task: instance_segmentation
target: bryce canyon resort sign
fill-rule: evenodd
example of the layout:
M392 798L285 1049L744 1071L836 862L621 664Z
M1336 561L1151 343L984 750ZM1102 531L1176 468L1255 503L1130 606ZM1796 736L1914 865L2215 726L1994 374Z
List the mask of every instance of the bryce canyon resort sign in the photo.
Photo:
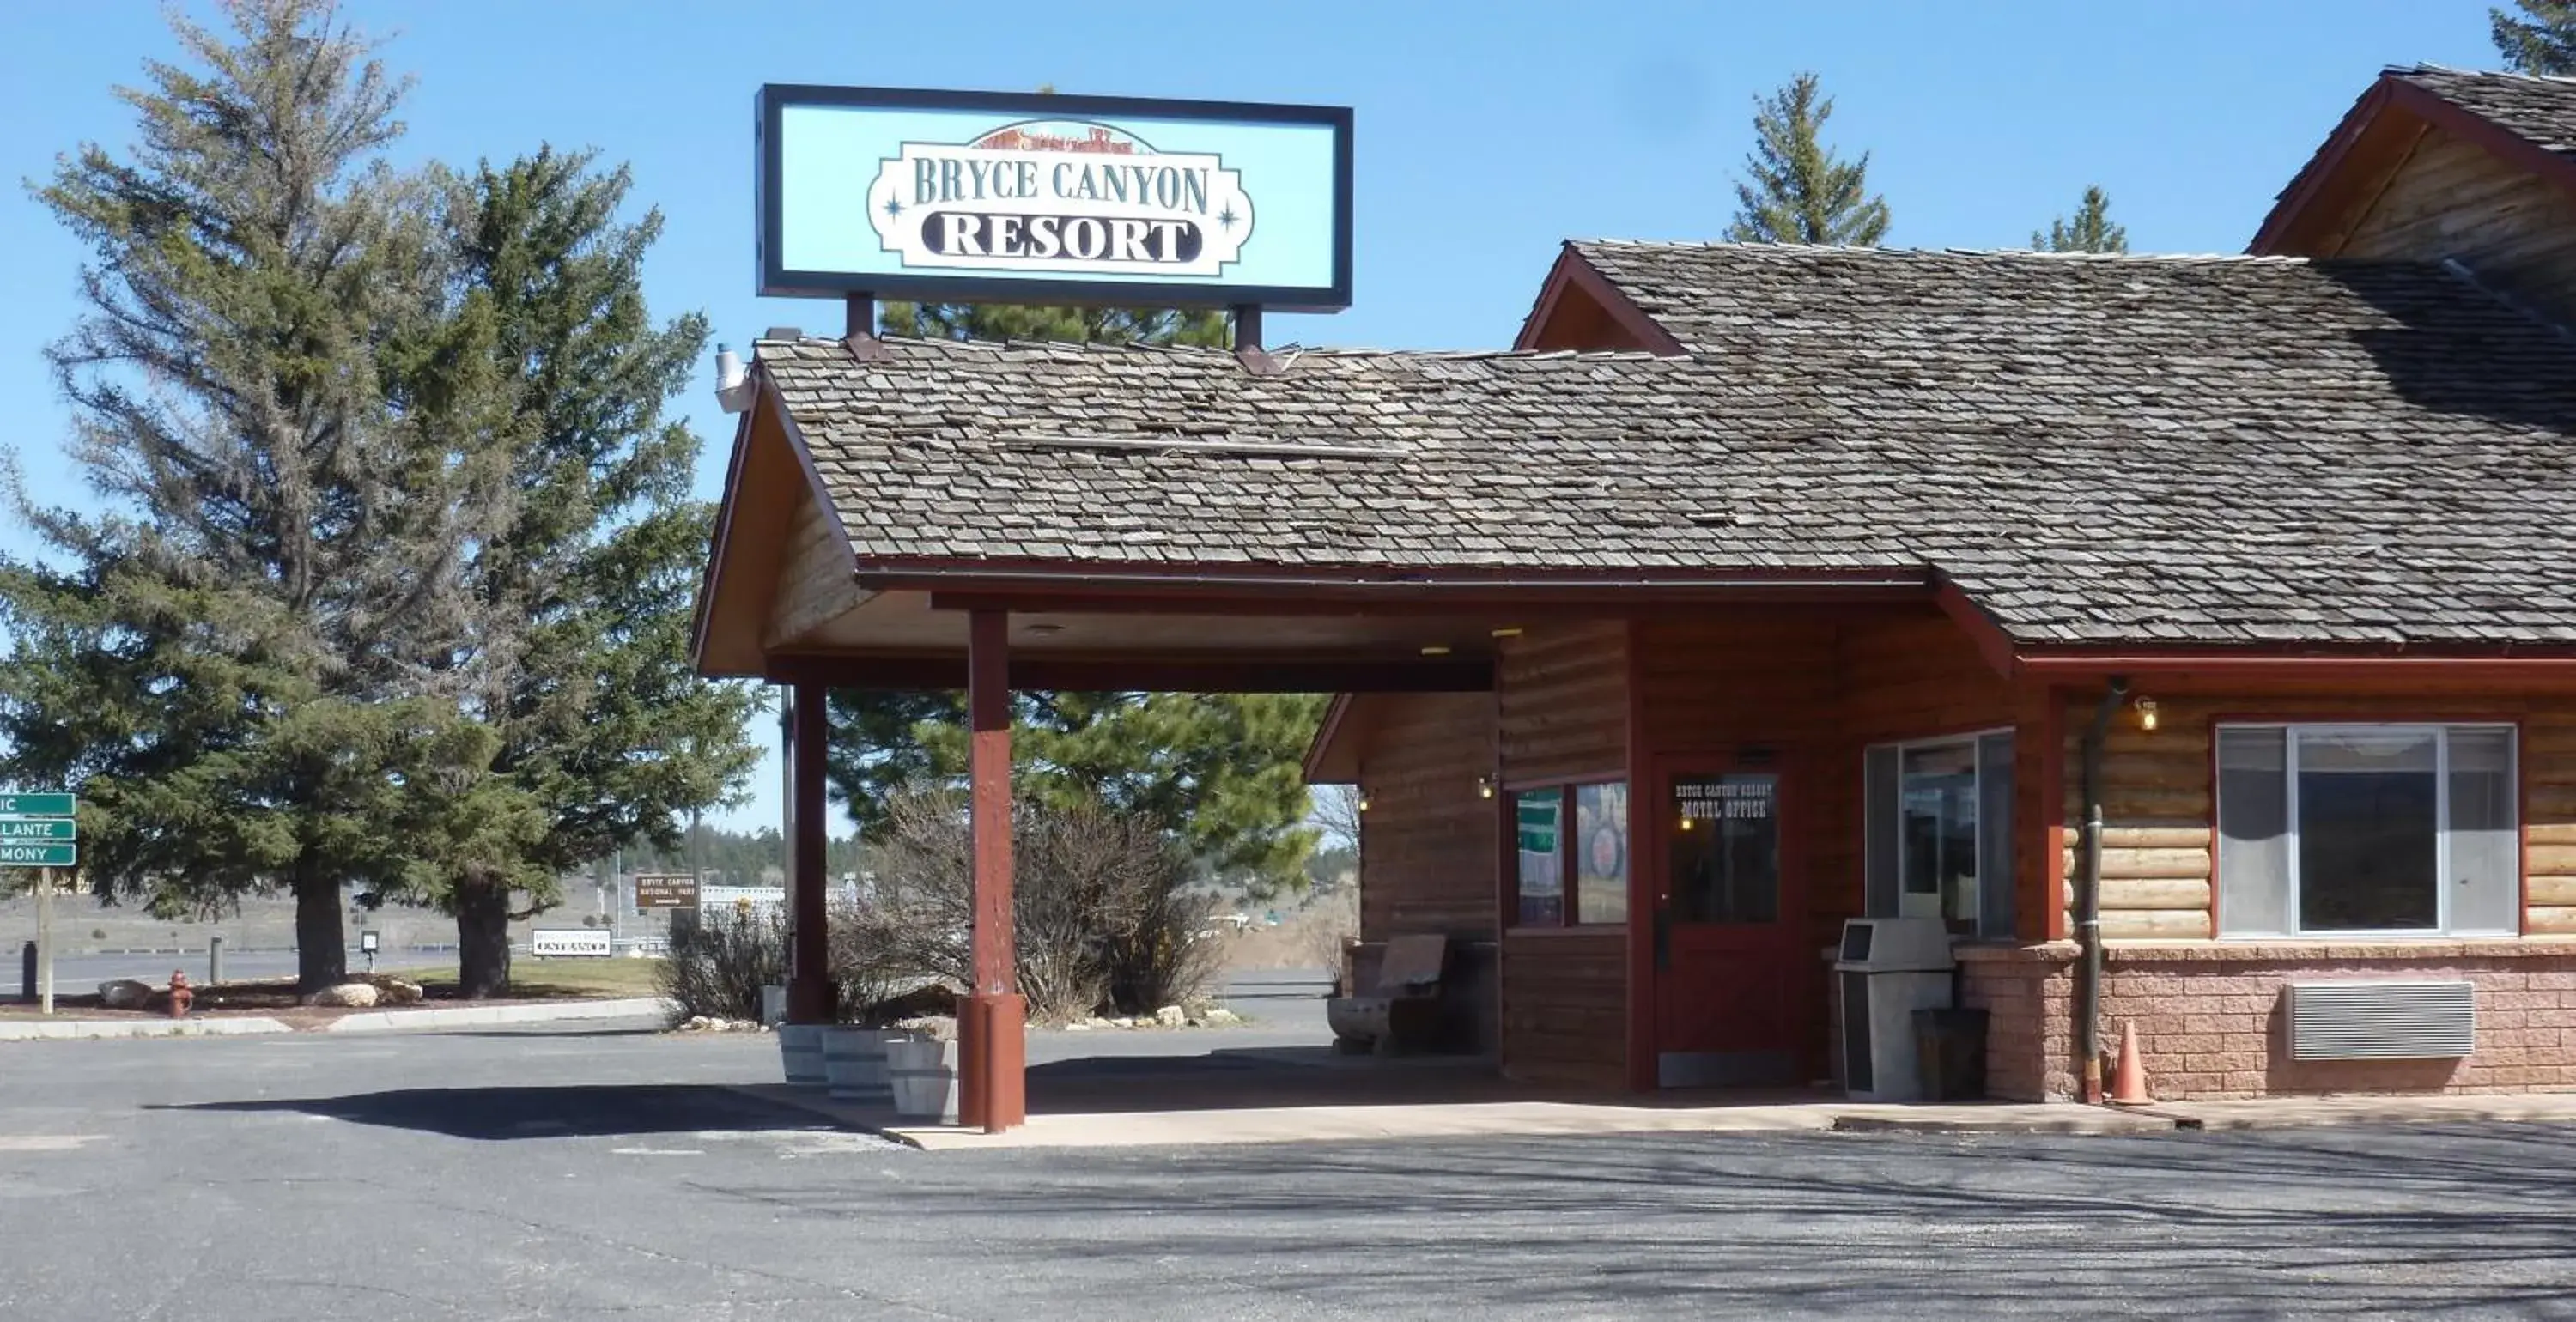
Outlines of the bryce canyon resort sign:
M760 94L760 293L787 297L867 293L878 297L974 301L1050 300L1202 306L1259 305L1286 311L1333 311L1348 305L1350 275L1350 112L1341 108L778 86Z

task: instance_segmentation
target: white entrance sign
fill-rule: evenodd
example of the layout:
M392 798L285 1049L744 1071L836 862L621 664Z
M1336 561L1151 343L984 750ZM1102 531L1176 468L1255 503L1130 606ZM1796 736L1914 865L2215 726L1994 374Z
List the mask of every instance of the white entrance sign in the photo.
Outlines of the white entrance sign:
M531 931L530 952L532 956L542 958L565 957L607 957L613 954L612 936L608 931L585 929L538 930Z

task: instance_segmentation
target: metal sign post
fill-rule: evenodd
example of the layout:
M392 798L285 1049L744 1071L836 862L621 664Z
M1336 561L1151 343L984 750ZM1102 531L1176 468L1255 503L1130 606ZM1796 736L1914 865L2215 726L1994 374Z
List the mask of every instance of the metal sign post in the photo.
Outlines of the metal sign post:
M36 889L38 930L35 971L40 1014L52 1015L54 1007L53 965L54 955L53 924L54 868L78 866L77 798L65 792L29 793L0 793L0 867L33 867L39 870Z
M40 869L37 889L38 909L38 965L39 1013L50 1017L54 1011L54 978L53 973L54 943L52 931L53 891L53 869L48 867Z

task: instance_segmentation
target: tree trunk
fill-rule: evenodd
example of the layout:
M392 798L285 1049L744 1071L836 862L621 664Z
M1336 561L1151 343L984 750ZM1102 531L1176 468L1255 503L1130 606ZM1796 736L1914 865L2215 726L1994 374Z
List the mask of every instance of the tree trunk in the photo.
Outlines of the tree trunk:
M339 881L321 873L308 862L298 861L291 887L296 900L296 931L298 958L298 992L307 995L347 981L347 946Z
M465 1000L486 999L504 994L510 979L509 905L510 892L507 886L486 882L460 887L455 896L460 966L458 997Z

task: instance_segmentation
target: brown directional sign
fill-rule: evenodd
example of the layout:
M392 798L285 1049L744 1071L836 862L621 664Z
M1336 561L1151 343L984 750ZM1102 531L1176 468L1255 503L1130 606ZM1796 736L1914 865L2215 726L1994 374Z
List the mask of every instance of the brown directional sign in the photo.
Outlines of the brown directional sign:
M639 874L635 876L635 903L638 910L664 908L695 908L699 899L697 878L689 874Z

